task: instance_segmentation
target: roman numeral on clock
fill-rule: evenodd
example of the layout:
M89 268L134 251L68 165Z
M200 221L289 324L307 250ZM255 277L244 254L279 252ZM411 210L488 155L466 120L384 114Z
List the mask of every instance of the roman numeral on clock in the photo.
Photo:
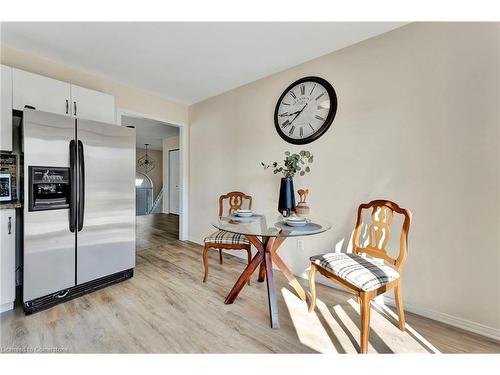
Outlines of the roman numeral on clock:
M293 124L291 128L290 127L289 135L292 136L295 129L295 127Z
M300 136L302 139L303 135L303 127L300 127Z
M295 99L296 99L296 96L293 91L290 91L290 95Z
M286 120L286 121L282 123L282 128L285 129L286 127L290 125L290 121L288 120Z
M318 96L314 99L317 100L321 98L325 93L324 91L323 93L322 93Z
M309 127L311 128L314 133L315 131L315 130L311 124L309 122Z
M322 121L324 120L324 118L318 115L315 115L315 118Z
M285 117L288 116L288 112L285 112L278 115L281 117Z
M316 86L316 84L314 84L313 88L311 90L309 95L313 95L312 94Z
M301 95L305 95L305 87L302 83L300 87Z

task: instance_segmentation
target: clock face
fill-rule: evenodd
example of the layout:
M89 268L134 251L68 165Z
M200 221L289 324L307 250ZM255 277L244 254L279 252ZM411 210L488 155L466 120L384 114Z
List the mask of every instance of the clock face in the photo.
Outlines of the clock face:
M304 144L309 143L320 137L330 126L335 116L337 107L337 101L336 94L332 86L324 79L317 77L305 77L291 84L282 94L277 103L274 117L276 129L278 133L285 141L295 144Z

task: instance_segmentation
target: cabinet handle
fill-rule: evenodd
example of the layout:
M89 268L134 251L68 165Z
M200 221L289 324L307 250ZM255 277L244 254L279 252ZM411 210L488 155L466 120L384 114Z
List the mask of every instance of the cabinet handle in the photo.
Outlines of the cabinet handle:
M12 221L10 216L8 219L8 233L9 235L13 233L11 233L12 225Z
M75 117L77 113L77 105L75 100L74 102L74 113Z
M68 114L69 110L69 102L67 98L66 100L66 114Z

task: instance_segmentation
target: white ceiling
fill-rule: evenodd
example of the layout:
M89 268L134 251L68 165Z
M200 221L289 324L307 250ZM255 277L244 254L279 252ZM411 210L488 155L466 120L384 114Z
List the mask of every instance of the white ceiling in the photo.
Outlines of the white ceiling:
M406 23L388 22L357 22L249 23L240 23L122 22L118 23L46 22L30 23L24 22L6 23L1 24L1 43L24 50L144 89L180 103L191 104L240 86L401 26Z
M179 130L177 127L169 125L165 123L148 119L129 116L122 116L122 124L128 126L134 126L136 130L136 146L139 148L145 148L145 144L148 143L150 149L158 150L162 150L162 140L170 137L179 136Z

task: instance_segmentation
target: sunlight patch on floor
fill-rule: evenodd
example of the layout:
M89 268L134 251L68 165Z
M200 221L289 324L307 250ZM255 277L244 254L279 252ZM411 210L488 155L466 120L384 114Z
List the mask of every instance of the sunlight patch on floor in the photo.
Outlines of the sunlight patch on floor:
M414 338L416 340L431 353L440 354L441 352L431 343L420 334L406 322L405 327L407 334L412 335ZM380 309L386 316L386 320L390 317L398 323L398 315L388 307L382 304L376 304L376 308Z
M330 307L318 298L315 312L308 313L308 305L292 292L282 287L281 291L295 329L300 342L310 348L321 353L359 353L360 325L359 305L354 298L347 299L346 304L338 304ZM399 318L394 312L384 305L374 304L371 311L370 334L368 353L440 353L437 349L427 340L409 325L407 323L405 332L400 331L397 323Z
M326 353L337 352L329 336L315 313L309 313L307 304L286 288L282 288L281 291L300 342L308 347L321 353Z

